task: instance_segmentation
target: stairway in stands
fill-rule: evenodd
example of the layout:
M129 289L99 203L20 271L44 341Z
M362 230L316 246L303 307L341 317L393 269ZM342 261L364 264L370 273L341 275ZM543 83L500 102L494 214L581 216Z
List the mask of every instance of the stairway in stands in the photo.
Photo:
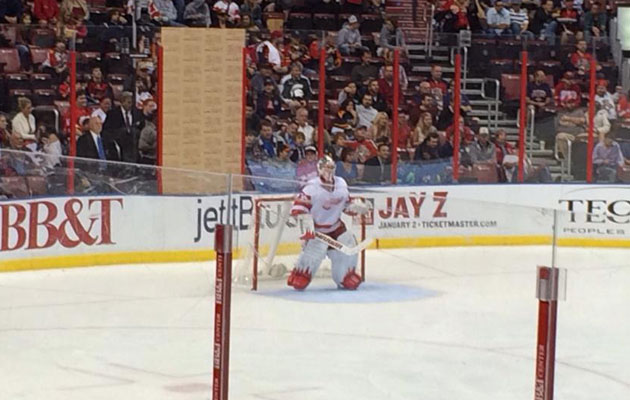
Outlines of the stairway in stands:
M431 64L438 64L442 66L444 79L452 80L454 72L451 49L440 43L439 38L435 34L430 52L428 39L432 17L431 4L426 0L386 0L386 14L398 18L398 24L404 31L409 53L409 64L408 72L411 89L430 74ZM518 130L516 118L508 116L500 110L501 101L498 102L499 112L495 112L497 103L493 89L493 85L486 80L469 78L462 82L463 86L463 91L468 97L473 108L471 116L479 119L482 125L488 124L492 130L502 128L506 131L508 140L518 142ZM559 162L554 159L552 150L541 150L537 140L528 151L535 165L545 165L549 167L554 178L558 177L560 171ZM413 14L413 2L417 1L417 8L415 18Z

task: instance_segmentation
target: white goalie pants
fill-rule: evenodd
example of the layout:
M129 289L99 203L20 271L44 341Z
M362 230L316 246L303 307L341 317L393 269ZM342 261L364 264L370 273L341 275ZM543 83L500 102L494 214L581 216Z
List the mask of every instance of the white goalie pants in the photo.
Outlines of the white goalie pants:
M331 261L332 277L334 281L339 287L348 271L356 268L358 258L358 254L351 255L345 254L335 249L329 248L329 245L317 239L310 239L304 246L296 262L296 267L302 270L306 270L310 272L311 276L315 275L325 257L328 256ZM353 235L350 232L346 231L335 239L347 246L354 247L357 243Z

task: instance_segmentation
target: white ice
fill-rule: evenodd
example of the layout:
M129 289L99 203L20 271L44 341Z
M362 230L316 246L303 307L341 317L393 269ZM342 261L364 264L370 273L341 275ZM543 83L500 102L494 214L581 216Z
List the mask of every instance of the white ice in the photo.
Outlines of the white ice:
M260 294L236 287L233 293L230 398L234 400L370 400L375 399L470 400L533 399L537 304L535 297L535 266L549 263L551 253L549 247L485 247L369 251L366 286L354 293L336 291L328 279L317 280L300 299L280 282L262 281ZM0 400L209 399L211 391L213 320L213 264L183 264L104 267L0 274ZM625 250L562 249L558 253L559 266L569 269L567 301L560 303L557 347L556 400L630 399L630 262Z

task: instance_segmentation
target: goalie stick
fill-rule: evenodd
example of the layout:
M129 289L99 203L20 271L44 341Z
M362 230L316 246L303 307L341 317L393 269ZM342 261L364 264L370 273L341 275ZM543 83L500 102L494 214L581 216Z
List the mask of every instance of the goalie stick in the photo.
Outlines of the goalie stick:
M352 255L356 254L360 252L366 248L371 244L372 240L371 238L367 238L353 247L348 246L338 241L323 233L315 231L316 232L311 231L309 235L308 233L305 238L306 239L310 237L317 239L327 244L337 250L343 253L348 255Z

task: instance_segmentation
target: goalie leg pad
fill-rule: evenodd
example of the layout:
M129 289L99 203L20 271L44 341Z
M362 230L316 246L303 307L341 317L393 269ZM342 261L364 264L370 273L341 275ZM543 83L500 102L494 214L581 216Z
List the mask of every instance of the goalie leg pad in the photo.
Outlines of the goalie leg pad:
M291 273L287 281L287 284L294 287L299 290L306 288L310 282L311 277L315 275L321 263L326 256L327 244L324 243L318 240L313 239L307 241L302 250L296 262L294 270ZM301 288L297 286L302 286Z
M342 279L341 285L344 289L351 290L356 290L361 283L362 281L360 276L353 270L350 270L346 275L343 280Z
M350 271L354 271L356 267L358 259L358 254L351 255L345 254L337 250L331 249L328 252L328 256L331 261L332 276L333 280L337 285L339 287L343 287L343 280ZM351 233L346 231L337 238L338 241L348 246L355 246L357 243L355 238Z
M311 274L307 271L300 270L296 268L294 268L289 276L287 283L288 285L293 287L297 290L303 290L310 284L311 278Z

